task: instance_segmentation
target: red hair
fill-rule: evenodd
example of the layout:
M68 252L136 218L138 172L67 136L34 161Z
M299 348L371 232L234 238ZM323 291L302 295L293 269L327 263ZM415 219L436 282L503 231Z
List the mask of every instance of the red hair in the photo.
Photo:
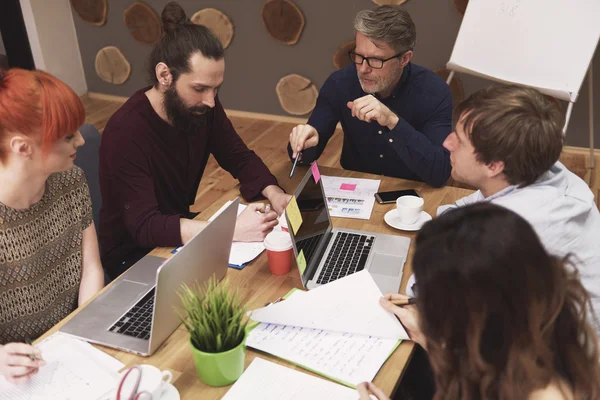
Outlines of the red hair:
M56 140L74 132L84 123L85 115L83 104L75 92L64 83L55 77L45 72L37 70L32 71L16 68L12 68L5 73L0 69L0 141L4 140L8 132L13 132L31 136L37 135L38 130L41 134L42 150L45 154ZM6 157L5 150L0 147L0 159Z

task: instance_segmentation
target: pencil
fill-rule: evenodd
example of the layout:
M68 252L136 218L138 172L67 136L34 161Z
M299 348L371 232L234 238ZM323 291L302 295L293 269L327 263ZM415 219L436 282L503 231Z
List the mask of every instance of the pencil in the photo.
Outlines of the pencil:
M391 300L390 302L395 305L400 306L412 305L416 304L416 298L407 298L409 299L395 300Z

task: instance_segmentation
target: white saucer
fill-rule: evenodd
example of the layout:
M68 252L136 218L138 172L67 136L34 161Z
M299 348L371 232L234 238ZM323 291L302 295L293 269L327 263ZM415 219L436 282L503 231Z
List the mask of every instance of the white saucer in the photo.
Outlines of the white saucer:
M165 390L160 398L160 400L180 400L180 395L178 391L171 383L167 383L166 385L166 389Z
M422 210L418 220L413 224L405 224L401 222L397 214L397 209L392 209L385 214L384 219L386 223L392 227L400 230L409 231L417 231L423 226L425 222L432 220L432 218L429 214Z

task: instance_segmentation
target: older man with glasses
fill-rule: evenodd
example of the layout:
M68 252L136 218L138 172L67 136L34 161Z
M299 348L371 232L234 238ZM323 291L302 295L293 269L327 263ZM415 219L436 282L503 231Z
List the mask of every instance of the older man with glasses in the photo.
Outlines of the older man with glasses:
M416 40L416 28L410 16L401 6L381 6L373 10L360 11L354 21L356 48L348 53L352 64L333 73L321 88L315 109L306 124L297 126L291 131L288 152L293 160L300 156L299 163L309 164L320 156L334 132L337 123L341 122L344 133L344 143L341 158L341 166L347 169L426 182L433 187L443 186L449 177L451 169L448 151L441 145L451 132L452 102L450 90L444 81L431 71L410 62Z

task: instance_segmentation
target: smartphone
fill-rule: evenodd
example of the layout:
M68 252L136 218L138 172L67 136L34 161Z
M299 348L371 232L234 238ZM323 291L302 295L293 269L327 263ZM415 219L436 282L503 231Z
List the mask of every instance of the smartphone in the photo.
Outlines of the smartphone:
M398 198L404 196L415 196L420 197L418 193L413 189L403 190L383 192L379 192L374 195L378 203L382 204L395 203Z

